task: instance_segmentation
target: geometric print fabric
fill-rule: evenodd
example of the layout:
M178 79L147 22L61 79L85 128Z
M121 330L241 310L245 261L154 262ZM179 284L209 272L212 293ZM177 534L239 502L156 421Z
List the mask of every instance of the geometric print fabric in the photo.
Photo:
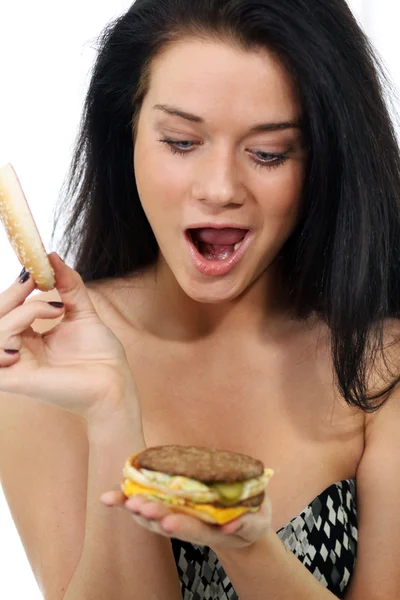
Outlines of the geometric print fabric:
M292 551L317 580L339 598L343 598L349 585L356 558L358 532L357 528L356 483L353 478L332 485L313 500L304 510L277 533L287 548ZM216 555L209 547L191 544L173 538L171 541L182 590L182 600L240 600Z

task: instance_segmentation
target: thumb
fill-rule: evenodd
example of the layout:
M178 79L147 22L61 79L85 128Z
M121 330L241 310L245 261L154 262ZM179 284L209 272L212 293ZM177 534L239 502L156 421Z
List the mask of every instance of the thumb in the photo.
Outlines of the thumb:
M72 318L74 319L91 315L97 315L95 308L89 296L84 283L79 273L66 265L56 252L52 252L48 256L50 262L54 270L56 282L55 286L65 307L65 318Z

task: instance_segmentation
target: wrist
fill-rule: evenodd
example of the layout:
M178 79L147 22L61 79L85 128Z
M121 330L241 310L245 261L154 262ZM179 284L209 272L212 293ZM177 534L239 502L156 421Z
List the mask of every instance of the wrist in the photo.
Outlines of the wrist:
M98 442L102 444L125 444L130 441L135 448L138 444L144 448L145 444L143 430L140 407L135 394L135 390L126 389L123 394L119 394L109 395L101 401L96 404L86 418L87 432L89 442Z
M285 552L285 548L277 534L272 529L268 529L263 536L253 543L245 547L237 548L225 548L217 552L219 558L222 564L228 563L233 566L238 565L242 567L253 564L260 558L264 561L269 557L276 556L276 553L281 551Z

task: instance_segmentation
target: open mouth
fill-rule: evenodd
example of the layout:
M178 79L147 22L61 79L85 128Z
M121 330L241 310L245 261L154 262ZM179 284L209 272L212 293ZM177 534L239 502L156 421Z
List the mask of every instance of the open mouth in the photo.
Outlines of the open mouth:
M215 261L220 261L225 260L232 256L237 251L238 251L248 231L249 230L232 230L230 236L224 236L226 230L215 230L215 235L208 236L203 233L207 230L194 229L190 230L187 230L193 244L197 250L206 260ZM216 239L219 243L213 243L210 241L204 241L207 240Z
M248 248L253 236L249 229L233 228L220 228L204 227L206 228L187 229L185 232L186 241L189 247L190 255L194 265L202 274L218 276L226 274L232 270L242 257Z

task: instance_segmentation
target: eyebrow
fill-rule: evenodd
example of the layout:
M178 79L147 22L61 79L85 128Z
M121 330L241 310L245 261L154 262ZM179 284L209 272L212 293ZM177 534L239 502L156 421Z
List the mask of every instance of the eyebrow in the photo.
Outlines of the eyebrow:
M271 132L290 129L302 129L302 120L297 121L289 121L273 123L263 123L253 126L250 131L253 132ZM171 106L163 104L157 104L152 107L155 109L160 110L170 115L177 116L194 123L203 123L206 121L201 117L181 110L181 109Z

